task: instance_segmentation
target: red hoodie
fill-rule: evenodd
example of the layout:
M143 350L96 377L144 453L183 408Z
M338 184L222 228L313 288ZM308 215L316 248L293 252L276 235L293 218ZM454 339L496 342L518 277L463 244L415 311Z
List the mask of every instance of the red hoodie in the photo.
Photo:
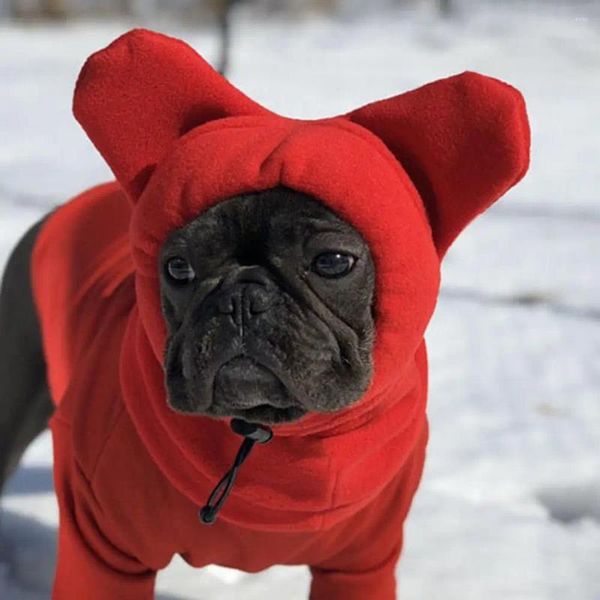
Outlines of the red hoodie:
M55 479L60 511L58 563L53 600L139 600L152 598L155 575L177 552L195 567L214 563L254 572L275 564L308 564L313 572L312 600L395 599L394 567L402 545L402 526L422 472L426 440L427 365L423 335L437 299L440 260L460 230L522 177L528 166L529 133L523 99L513 87L483 75L464 73L333 118L310 121L280 117L255 103L229 84L183 42L147 31L131 31L88 59L77 82L73 112L118 179L88 191L57 209L45 224L34 248L32 279L43 332L50 389L57 408L51 422L55 452ZM166 336L158 287L158 251L168 235L210 206L232 196L280 185L315 196L358 229L369 243L376 270L374 374L369 389L355 405L334 414L311 414L294 423L274 426L274 440L256 448L245 464L215 525L201 525L197 512L234 457L240 442L225 420L177 414L167 407L162 362Z

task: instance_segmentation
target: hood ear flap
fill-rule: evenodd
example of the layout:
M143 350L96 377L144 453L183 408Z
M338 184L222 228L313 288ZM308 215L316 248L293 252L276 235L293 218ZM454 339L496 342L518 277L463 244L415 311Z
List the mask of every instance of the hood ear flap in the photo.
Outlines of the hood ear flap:
M182 41L149 31L138 29L124 34L104 49L92 55L86 62L79 76L74 94L73 109L75 116L134 203L143 190L154 168L174 141L193 128L209 121L229 116L269 114L267 110L251 100L231 85L190 47Z
M411 178L425 204L438 254L442 257L462 229L476 216L488 207L524 176L529 164L530 135L524 100L517 90L498 80L471 72L437 81L401 95L367 105L346 115L348 119L370 130L385 143Z

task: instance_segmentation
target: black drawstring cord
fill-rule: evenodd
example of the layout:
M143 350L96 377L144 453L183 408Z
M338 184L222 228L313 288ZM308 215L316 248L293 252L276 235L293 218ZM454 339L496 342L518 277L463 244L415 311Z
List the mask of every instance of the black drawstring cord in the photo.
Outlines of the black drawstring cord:
M240 467L246 459L257 442L262 444L267 443L272 439L273 435L272 430L265 426L247 422L241 419L233 418L230 425L233 432L245 438L240 447L232 466L220 480L211 493L205 505L199 510L199 518L202 523L212 525L216 520L218 514L230 493L235 481Z

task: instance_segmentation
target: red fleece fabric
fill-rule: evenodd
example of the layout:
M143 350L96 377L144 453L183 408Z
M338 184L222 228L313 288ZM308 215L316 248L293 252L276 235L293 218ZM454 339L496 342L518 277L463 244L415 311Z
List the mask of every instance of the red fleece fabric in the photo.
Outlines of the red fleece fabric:
M183 42L145 30L133 30L87 60L76 86L73 112L118 179L93 189L64 204L46 221L34 248L32 275L34 294L41 320L50 387L57 409L51 423L55 448L55 477L60 509L59 556L53 599L60 600L152 599L155 573L177 552L196 567L214 563L254 571L276 564L309 564L313 575L312 600L390 600L395 597L394 566L402 546L402 524L421 476L426 442L427 362L423 335L438 296L440 260L461 229L520 179L528 167L529 132L523 99L517 90L498 80L467 72L336 117L309 121L281 117L256 104L227 82ZM276 426L273 442L257 448L245 464L215 526L207 527L199 523L196 512L230 464L240 443L225 420L179 415L167 407L162 360L166 337L158 286L158 251L169 234L212 205L230 197L281 185L315 196L358 229L369 243L376 269L374 375L367 393L351 407L334 414L311 414L294 423Z

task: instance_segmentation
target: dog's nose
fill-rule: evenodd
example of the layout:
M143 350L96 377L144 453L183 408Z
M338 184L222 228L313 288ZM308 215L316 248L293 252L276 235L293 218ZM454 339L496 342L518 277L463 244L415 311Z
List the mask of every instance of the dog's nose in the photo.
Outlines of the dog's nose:
M217 303L217 307L220 313L231 315L236 324L241 325L244 320L268 310L274 303L277 297L276 288L261 270L248 267L237 272L223 282Z
M275 295L272 290L267 289L264 285L253 283L239 283L233 285L226 291L220 297L217 304L219 312L223 314L230 314L234 315L234 319L238 316L258 314L267 310L273 303L275 299Z

